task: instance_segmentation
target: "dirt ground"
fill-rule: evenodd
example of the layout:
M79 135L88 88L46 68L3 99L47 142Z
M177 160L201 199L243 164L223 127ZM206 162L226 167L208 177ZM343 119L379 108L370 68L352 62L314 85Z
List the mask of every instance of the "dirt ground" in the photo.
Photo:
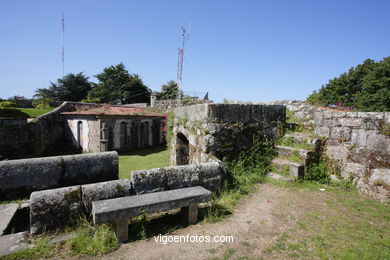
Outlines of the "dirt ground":
M272 245L279 239L281 234L290 230L296 225L298 220L304 215L313 211L326 209L327 205L324 201L333 194L327 192L303 190L293 190L269 184L259 184L253 194L241 200L235 207L233 214L222 221L215 223L202 223L194 225L173 232L169 235L191 235L218 236L225 235L234 237L234 243L184 243L168 243L164 245L153 238L146 240L129 243L122 245L116 252L97 258L101 259L213 259L225 259L230 258L234 259L241 257L244 259L278 258L283 256L275 254L264 255L264 251Z

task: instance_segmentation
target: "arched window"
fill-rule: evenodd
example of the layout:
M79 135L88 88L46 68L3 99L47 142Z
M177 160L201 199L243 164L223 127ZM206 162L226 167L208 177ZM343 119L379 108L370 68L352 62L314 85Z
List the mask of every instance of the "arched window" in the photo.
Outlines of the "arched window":
M77 126L77 139L78 147L82 149L83 147L83 123L82 121L78 121Z

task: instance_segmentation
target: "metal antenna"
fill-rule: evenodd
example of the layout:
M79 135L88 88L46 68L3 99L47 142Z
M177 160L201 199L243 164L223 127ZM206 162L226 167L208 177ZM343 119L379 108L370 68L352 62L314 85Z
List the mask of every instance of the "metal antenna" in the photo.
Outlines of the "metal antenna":
M62 14L62 75L64 78L64 33L65 25L64 18L64 14Z
M180 100L181 100L182 85L182 77L183 65L184 51L186 39L188 38L189 34L186 29L182 26L182 47L180 48L178 48L178 67L177 78L178 90L177 99Z

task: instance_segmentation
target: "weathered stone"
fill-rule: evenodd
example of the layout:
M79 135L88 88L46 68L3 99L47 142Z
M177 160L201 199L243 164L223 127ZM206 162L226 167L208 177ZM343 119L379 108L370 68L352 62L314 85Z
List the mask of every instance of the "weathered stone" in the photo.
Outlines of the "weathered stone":
M386 137L385 135L374 133L370 133L367 135L367 139L366 148L372 150L384 151L388 153L390 153L390 138Z
M44 158L24 159L18 160L0 161L0 200L22 198L28 196L32 191L46 189L60 186L60 181L62 169L60 157L48 157Z
M66 186L70 185L85 184L113 180L118 179L118 155L116 151L112 152L106 152L86 154L77 155L63 156L63 166L65 170L62 179L62 184L66 185Z
M163 169L167 177L167 186L166 186L168 190L177 189L181 188L188 187L196 186L200 184L199 179L198 167L194 164L190 165L180 166L167 167Z
M45 230L56 229L65 225L75 223L82 212L81 197L81 186L73 186L71 187L62 188L40 191L32 192L30 199L30 233L35 234Z
M29 248L32 246L25 241L27 241L26 236L27 236L27 232L21 232L19 233L12 234L1 236L0 237L0 256L5 256L11 254L20 250Z
M327 137L330 135L330 128L326 126L320 126L322 127L315 126L314 131L316 135Z
M340 117L339 122L341 126L350 127L361 127L363 124L363 120L360 118L341 118Z
M267 174L267 177L271 179L279 181L283 181L290 182L294 180L292 177L287 176L283 176L277 173L275 173L271 172Z
M132 182L128 179L122 179L118 180L89 184L81 186L82 194L82 202L85 212L88 216L91 212L92 208L92 201L102 200L107 199L120 197L129 196L132 194Z
M347 161L349 153L349 151L346 147L342 146L327 146L326 149L326 155L335 160Z
M382 168L384 169L372 169L371 171L371 175L369 179L369 184L374 185L378 185L383 186L389 189L390 191L390 169Z
M357 163L353 163L347 162L349 163L344 163L341 168L341 175L343 178L356 177L362 178L363 177L367 175L368 169L367 167L361 164Z
M353 129L352 132L351 139L351 143L352 145L356 145L358 147L362 147L366 146L367 136L367 131L366 131L362 129Z
M296 177L298 179L303 179L304 177L304 166L298 163L291 163L289 167L289 172L290 176Z
M365 165L371 168L390 168L390 157L388 153L384 151L368 150L369 149L359 148L355 148L350 151L350 157L351 161Z
M99 201L94 201L92 204L92 211L94 223L98 224L110 222L122 219L128 219L132 217L140 215L142 213L147 213L147 214L165 211L178 208L185 207L196 204L206 202L211 200L212 193L200 186L193 187L173 190L146 194Z
M10 204L0 204L0 236L2 236L3 235L5 230L8 228L10 223L16 212L19 206L18 204L14 203Z
M146 193L162 191L166 189L167 177L166 172L165 174L164 168L154 168L156 169L142 170L136 170L130 172L130 178L133 185L134 191L138 194L142 194Z
M338 140L340 143L347 142L351 140L351 129L347 127L334 127L331 129L330 138L331 139Z

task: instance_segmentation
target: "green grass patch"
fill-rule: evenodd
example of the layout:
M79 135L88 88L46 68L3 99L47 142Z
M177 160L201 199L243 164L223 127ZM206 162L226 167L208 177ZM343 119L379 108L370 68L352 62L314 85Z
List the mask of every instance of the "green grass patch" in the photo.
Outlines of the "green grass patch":
M29 115L29 117L37 117L41 115L46 114L56 108L52 107L50 108L43 108L39 109L35 108L18 108L20 111Z
M154 147L143 149L136 150L129 153L119 155L119 178L129 178L129 173L133 170L137 170L166 167L169 166L169 155L168 151L165 146L157 146L159 147Z

